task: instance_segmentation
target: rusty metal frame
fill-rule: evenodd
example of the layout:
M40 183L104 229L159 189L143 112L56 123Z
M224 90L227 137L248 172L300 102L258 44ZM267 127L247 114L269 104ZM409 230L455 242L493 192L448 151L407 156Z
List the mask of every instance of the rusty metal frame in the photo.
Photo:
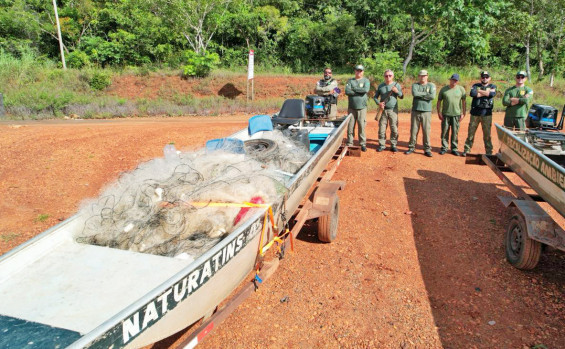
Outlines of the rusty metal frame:
M521 188L513 183L503 172L513 172L502 160L495 155L482 155L482 162L488 166L503 182L516 197L516 198L497 196L507 208L511 206L516 208L522 215L526 222L528 236L532 239L559 249L565 251L565 232L541 206L535 201L545 201L538 195L532 195L528 194Z

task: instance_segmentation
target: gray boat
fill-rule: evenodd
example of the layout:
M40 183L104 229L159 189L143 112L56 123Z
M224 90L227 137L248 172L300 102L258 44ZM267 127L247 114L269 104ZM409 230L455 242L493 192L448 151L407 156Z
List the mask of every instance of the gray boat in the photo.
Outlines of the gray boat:
M265 218L269 208L258 207L213 247L194 260L187 260L82 243L73 238L84 225L84 218L76 215L55 226L0 257L0 348L136 348L148 345L171 335L207 316L254 270L258 251L284 227L284 217L291 217L341 145L348 120L347 116L337 120L306 120L304 113L304 101L291 100L281 113L268 122L293 134L306 135L306 140L310 145L310 158L294 173L276 171L288 193L278 202L268 203L273 211L277 229L263 237ZM320 211L319 233L322 240L331 241L336 236L338 200L325 200L330 207L324 211L324 204L318 205ZM255 146L261 146L262 134L270 132L266 129L252 130L251 126L228 137L245 143L254 139Z
M487 164L508 187L515 197L499 197L508 209L511 217L505 235L505 244L506 258L511 264L520 269L533 269L538 264L541 254L543 244L565 251L565 230L537 202L548 202L560 216L565 216L565 134L555 130L551 131L538 129L518 130L511 130L495 123L501 151L495 155L482 155L482 163ZM514 172L532 188L535 194L528 193L504 173Z

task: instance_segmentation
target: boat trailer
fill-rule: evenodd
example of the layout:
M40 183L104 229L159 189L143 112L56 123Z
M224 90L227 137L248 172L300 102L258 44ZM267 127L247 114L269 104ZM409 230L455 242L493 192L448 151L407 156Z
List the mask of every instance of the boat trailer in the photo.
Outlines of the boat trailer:
M487 165L509 189L515 197L498 196L511 215L505 234L505 250L507 259L515 268L526 270L535 268L539 261L542 250L542 243L565 252L565 231L537 202L547 202L540 194L529 194L511 180L505 173L514 172L498 155L479 154L468 156L465 164L474 164Z
M343 142L318 178L310 188L297 209L289 221L289 227L286 234L281 234L282 238L279 246L281 253L266 262L259 253L257 260L257 272L250 277L250 281L242 285L227 301L222 307L193 325L198 327L192 331L190 335L172 348L179 349L190 349L196 347L202 340L222 323L232 312L258 289L259 285L271 277L277 269L288 248L293 249L293 242L296 237L306 222L318 218L318 237L320 241L329 242L336 240L339 216L339 199L337 192L345 187L345 181L332 181L331 179L343 159L346 155L355 156L360 156L357 147L350 148Z

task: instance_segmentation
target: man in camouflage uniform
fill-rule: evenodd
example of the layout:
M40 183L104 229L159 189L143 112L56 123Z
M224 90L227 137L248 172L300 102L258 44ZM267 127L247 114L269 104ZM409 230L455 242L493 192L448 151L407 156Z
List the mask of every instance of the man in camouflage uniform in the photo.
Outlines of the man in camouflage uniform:
M337 110L338 84L336 80L332 76L332 72L331 68L324 68L324 78L318 81L313 92L319 96L325 96L329 97L330 103L330 108L329 119L332 120L336 119L337 115Z
M397 98L402 99L403 97L402 88L398 82L393 81L394 75L392 70L389 69L384 72L384 82L379 85L375 93L374 100L383 111L379 121L379 130L378 134L379 140L379 146L376 151L380 152L385 149L386 141L386 134L387 122L390 126L390 134L391 152L397 152L398 126L398 107Z
M529 87L525 86L526 77L527 75L525 71L520 71L516 73L516 82L515 86L511 87L506 90L502 101L503 105L507 107L506 109L504 121L504 126L510 128L515 128L521 130L525 130L525 121L528 114L529 106L533 97L533 90Z
M424 154L428 157L432 157L430 141L431 127L432 102L436 94L436 85L428 81L428 72L425 70L421 70L418 75L419 82L412 85L413 105L411 115L411 129L410 140L408 146L408 150L404 153L408 155L413 153L415 149L418 133L421 125L422 126L423 138Z
M492 155L493 147L491 139L492 113L494 102L494 98L496 94L496 86L490 83L491 78L488 71L482 71L480 74L480 82L473 85L470 92L470 96L473 98L472 101L470 114L471 114L468 130L468 134L462 155L465 157L470 151L474 142L474 137L479 124L480 123L482 127L484 146L486 155Z
M363 77L364 73L364 67L358 64L355 68L355 77L348 80L345 89L345 93L348 97L348 113L352 115L352 117L348 125L347 140L347 146L353 146L355 125L357 122L360 147L363 152L367 151L366 144L366 137L365 132L368 94L370 87L370 82L367 78Z

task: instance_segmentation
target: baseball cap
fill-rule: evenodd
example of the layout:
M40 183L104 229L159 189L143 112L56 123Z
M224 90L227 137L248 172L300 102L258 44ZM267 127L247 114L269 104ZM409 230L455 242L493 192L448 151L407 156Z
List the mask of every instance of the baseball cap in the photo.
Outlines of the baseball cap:
M355 68L355 70L359 70L364 71L364 66L362 65L356 65Z
M518 71L516 74L516 76L521 75L525 77L527 77L527 73L526 72L521 70L522 71Z
M454 74L450 77L450 80L454 80L459 81L460 79L460 78L459 74L456 73Z
M481 71L480 75L481 77L485 76L490 77L490 75L488 71Z
M418 74L420 76L427 76L428 74L427 70L420 70Z

